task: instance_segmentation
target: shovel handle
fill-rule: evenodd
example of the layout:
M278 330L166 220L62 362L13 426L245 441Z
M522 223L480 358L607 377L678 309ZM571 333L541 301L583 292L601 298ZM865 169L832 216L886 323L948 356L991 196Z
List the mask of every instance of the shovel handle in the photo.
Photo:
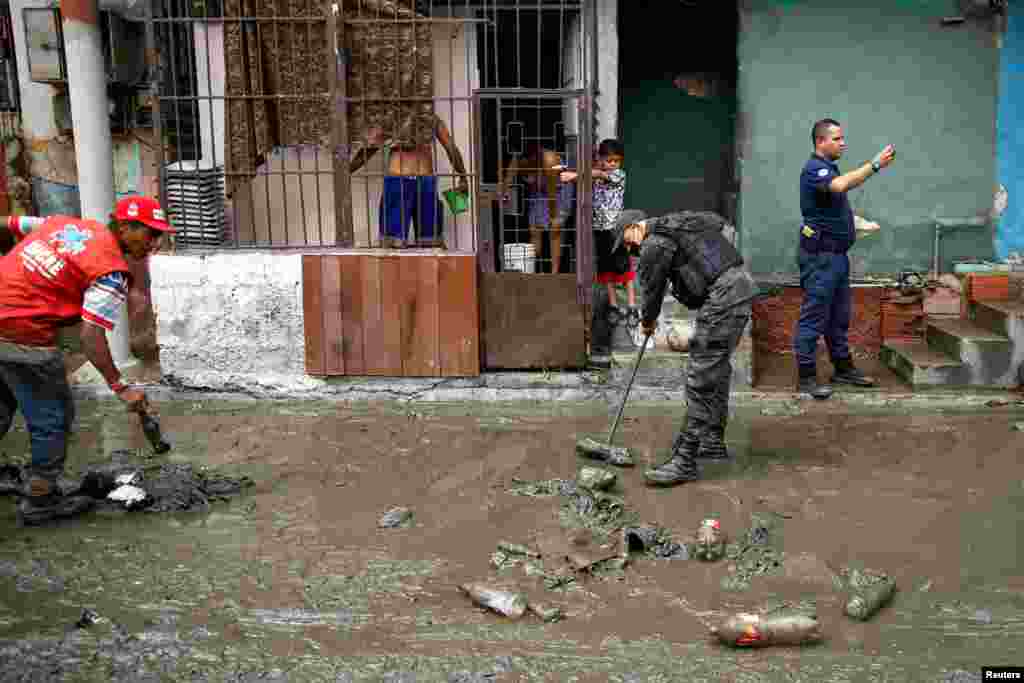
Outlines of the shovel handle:
M628 397L630 391L646 348L649 339L651 335L650 333L645 333L644 339L640 349L629 381L624 392L617 414L610 430L607 441L609 446L612 444L613 438L621 420Z

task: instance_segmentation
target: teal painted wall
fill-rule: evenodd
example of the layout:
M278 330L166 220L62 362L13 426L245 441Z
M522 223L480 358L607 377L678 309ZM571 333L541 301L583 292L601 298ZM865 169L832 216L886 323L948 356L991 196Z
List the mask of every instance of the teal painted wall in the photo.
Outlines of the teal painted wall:
M739 221L743 254L755 273L796 273L795 253L800 216L797 184L800 169L811 152L810 130L814 121L828 115L843 122L849 149L839 166L844 172L868 160L887 143L897 144L897 163L850 194L855 212L882 225L882 231L851 250L855 272L889 273L904 269L929 269L932 256L933 216L973 216L991 211L995 179L995 130L999 58L993 21L975 20L949 27L941 26L940 18L957 13L952 0L744 0L740 4L738 126L741 184ZM993 231L986 229L962 229L942 238L942 254L946 270L955 258L993 258Z

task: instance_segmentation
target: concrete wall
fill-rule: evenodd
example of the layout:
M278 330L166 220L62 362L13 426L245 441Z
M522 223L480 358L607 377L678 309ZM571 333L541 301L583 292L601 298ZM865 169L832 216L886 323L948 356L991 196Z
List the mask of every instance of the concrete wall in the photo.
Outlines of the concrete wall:
M1024 118L1024 7L1019 3L1010 3L1007 27L1003 40L1000 71L1000 89L998 119L998 178L1005 195L1005 209L999 221L996 242L996 252L999 258L1006 258L1012 251L1024 255L1024 204L1021 200L1024 195L1024 127L1020 126Z
M219 377L210 384L221 386L233 376L244 377L247 384L263 376L301 376L304 371L304 345L301 256L297 254L277 254L248 252L205 255L158 255L151 257L152 295L161 350L162 372L202 385L205 377Z
M870 158L888 142L898 145L896 165L850 195L856 212L881 224L883 232L852 251L855 271L890 272L905 268L926 269L931 262L932 216L963 217L989 213L993 203L996 105L999 68L998 36L990 20L972 20L944 28L939 19L955 11L948 0L786 0L741 0L740 9L739 61L740 65L738 140L742 180L739 217L744 255L757 273L794 272L799 210L798 173L811 152L810 127L815 120L829 115L844 123L850 151L840 167L845 170ZM993 257L992 229L959 230L942 241L946 268L954 258Z
M314 144L275 149L259 172L291 172L286 175L258 176L252 181L248 192L240 191L232 198L233 218L242 244L267 244L271 236L276 244L303 245L330 244L334 242L335 221L332 160L328 149ZM467 99L480 84L476 64L475 25L444 24L434 26L434 51L435 111L447 124L468 168L472 172L474 142L471 138L471 102ZM384 175L383 154L378 154L352 177L352 204L356 246L364 247L379 244L378 211ZM468 251L473 249L472 210L457 217L445 211L445 239L452 250ZM438 175L452 172L446 153L435 143L435 168ZM439 184L442 191L454 186L455 179L442 178Z

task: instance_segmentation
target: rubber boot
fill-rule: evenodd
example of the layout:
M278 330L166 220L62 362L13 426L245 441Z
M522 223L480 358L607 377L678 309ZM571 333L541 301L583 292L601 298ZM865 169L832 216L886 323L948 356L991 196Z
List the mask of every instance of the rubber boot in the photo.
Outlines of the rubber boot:
M669 460L661 465L645 472L644 476L648 484L659 486L673 486L698 479L698 472L695 458L700 446L700 432L695 421L688 420L687 425L677 436L672 447L672 454Z
M35 526L59 519L70 518L86 512L94 507L96 500L87 496L66 496L62 494L56 483L38 476L31 476L28 481L23 494L17 505L17 521L19 526Z
M725 426L709 426L704 431L701 437L700 446L696 457L702 459L723 460L729 458L729 453L726 445L724 441Z
M832 388L828 385L820 385L817 380L816 372L816 368L805 368L801 367L799 370L799 375L797 391L802 394L806 394L818 400L823 400L829 398L832 393Z
M853 365L852 359L836 359L834 362L835 372L832 378L832 383L838 383L861 387L871 387L875 386L875 379L865 375Z

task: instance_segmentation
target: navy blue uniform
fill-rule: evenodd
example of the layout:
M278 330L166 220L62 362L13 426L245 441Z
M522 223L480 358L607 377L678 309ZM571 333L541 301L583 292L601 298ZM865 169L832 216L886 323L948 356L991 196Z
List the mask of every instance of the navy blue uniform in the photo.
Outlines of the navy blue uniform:
M851 298L848 251L855 241L853 213L846 194L831 192L828 187L832 180L840 175L837 164L813 154L803 168L800 179L800 200L803 223L800 229L798 261L804 297L795 337L795 351L801 375L810 374L816 363L817 338L824 335L832 361L849 359L848 334L851 312Z

